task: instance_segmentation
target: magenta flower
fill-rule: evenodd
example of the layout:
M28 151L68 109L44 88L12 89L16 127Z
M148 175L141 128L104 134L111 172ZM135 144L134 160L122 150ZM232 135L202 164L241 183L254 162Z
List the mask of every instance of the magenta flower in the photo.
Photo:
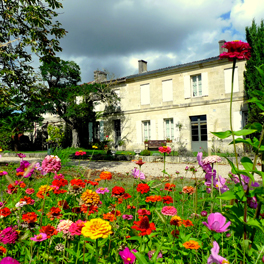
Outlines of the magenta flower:
M66 177L62 174L54 174L56 175L52 178L58 180L63 179Z
M73 222L69 228L69 232L72 236L77 235L81 235L81 231L84 226L84 225L86 222L87 221L77 220L74 224Z
M135 179L139 179L138 178L142 180L146 179L145 178L145 177L144 173L139 170L140 169L135 168L133 169L132 170L132 175L133 175Z
M57 156L51 155L47 155L42 162L42 166L43 172L47 173L54 172L52 173L57 173L61 168L61 161L59 157Z
M165 215L172 216L177 215L177 209L175 207L171 206L164 206L161 211L162 214Z
M22 153L18 153L17 156L22 159L25 157L26 157L26 155Z
M0 264L20 264L17 260L12 258L8 256L9 257L4 257L0 262Z
M20 167L16 169L17 173L22 172L24 173L31 164L27 161L21 160ZM28 177L32 176L33 172L34 172L34 168L33 168L25 175L23 175L24 178L28 178Z
M208 217L208 223L204 222L202 222L204 225L208 227L211 231L216 231L214 232L220 233L228 231L227 228L230 226L231 222L232 221L230 221L226 223L226 219L221 213L215 212L217 213L211 213Z
M119 251L119 254L124 262L124 264L130 264L134 263L134 262L136 258L134 254L130 251L128 247L126 247L123 251ZM137 252L137 250L133 249L132 250L133 252Z
M0 176L6 175L9 174L5 171L0 171Z
M161 153L165 153L170 154L171 152L171 147L166 146L162 146L158 148L159 152Z
M97 194L102 194L109 193L109 190L106 186L105 188L103 187L99 188L95 191Z
M122 215L122 218L125 220L132 220L133 219L133 215Z
M46 240L48 238L46 233L41 233L37 235L35 235L35 236L30 238L30 240L34 241L39 242Z
M207 215L207 211L202 211L201 214L201 216L206 217Z
M14 244L18 238L18 232L12 227L8 227L4 229L0 232L0 242L4 244Z
M218 255L220 247L219 246L217 242L215 240L213 243L213 248L211 250L211 254L208 259L207 262L207 264L214 264L212 263L219 264L224 264L224 263L228 264L229 262L228 260L219 255Z
M147 253L149 258L150 261L152 257L155 253L155 252L153 249L152 251L150 251ZM162 252L160 251L157 256L157 260L159 258L162 258Z

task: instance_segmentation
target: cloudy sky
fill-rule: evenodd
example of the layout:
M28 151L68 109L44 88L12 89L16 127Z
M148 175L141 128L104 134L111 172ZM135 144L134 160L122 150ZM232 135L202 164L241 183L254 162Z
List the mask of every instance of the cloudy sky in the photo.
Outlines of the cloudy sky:
M62 52L57 55L66 60L72 60L81 66L82 82L93 81L93 70L105 70L112 76L118 78L138 73L138 60L142 59L148 61L148 70L152 70L212 57L217 56L219 52L218 41L223 39L227 41L234 40L240 40L245 41L245 27L251 25L253 17L259 25L262 18L264 20L264 9L263 0L159 0L64 0L62 3L64 7L57 19L69 33L61 41Z

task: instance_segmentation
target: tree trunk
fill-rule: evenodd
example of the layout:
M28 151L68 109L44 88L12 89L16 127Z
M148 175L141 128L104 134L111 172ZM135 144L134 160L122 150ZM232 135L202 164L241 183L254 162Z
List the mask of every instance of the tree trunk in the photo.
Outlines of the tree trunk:
M79 136L77 128L73 128L72 131L72 143L71 147L77 148L80 147L80 143Z

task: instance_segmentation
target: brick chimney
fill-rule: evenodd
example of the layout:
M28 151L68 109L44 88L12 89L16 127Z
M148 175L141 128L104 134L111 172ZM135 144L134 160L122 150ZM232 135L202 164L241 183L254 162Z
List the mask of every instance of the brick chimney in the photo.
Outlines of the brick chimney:
M95 72L94 70L94 80L97 82L102 82L107 81L107 73L103 71L96 70Z
M228 50L224 48L221 47L227 42L225 40L221 40L217 43L219 43L219 54L224 53L222 52L227 52Z
M139 74L145 72L147 72L147 62L143 60L138 60L138 64Z

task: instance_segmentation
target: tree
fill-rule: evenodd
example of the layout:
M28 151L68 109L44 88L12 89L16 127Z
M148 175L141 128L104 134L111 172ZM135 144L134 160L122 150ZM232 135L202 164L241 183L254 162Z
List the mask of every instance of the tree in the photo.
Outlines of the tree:
M52 61L56 52L62 51L59 45L59 39L63 37L66 33L58 21L54 22L54 18L58 15L54 10L63 7L59 0L22 0L18 1L14 0L1 0L0 5L0 78L0 112L3 117L6 109L10 112L10 117L14 119L12 124L18 126L10 129L16 134L27 127L30 122L33 124L34 121L41 120L40 114L45 111L41 106L40 86L32 64L32 54L35 53L41 61ZM22 122L22 120L27 120L27 122Z
M80 75L80 68L74 61L65 61L57 58L57 60L50 63L44 62L40 68L43 79L48 82L48 87L42 91L45 99L45 107L50 113L59 115L72 129L72 147L80 147L80 140L78 131L83 124L88 128L88 122L94 122L96 119L96 114L94 111L94 101L100 101L105 103L108 105L116 101L117 96L111 88L110 85L104 85L99 83L76 85L81 80Z
M254 93L256 91L264 91L264 87L261 81L261 77L256 68L263 64L264 64L264 23L262 19L259 27L253 19L251 27L246 27L246 39L251 47L251 57L246 63L246 70L244 74L245 79L244 83L246 95L248 99L255 97L262 100L261 96ZM250 103L248 105L248 124L252 124L256 122L263 124L264 122L264 116L259 113L263 112L258 108L256 104Z

